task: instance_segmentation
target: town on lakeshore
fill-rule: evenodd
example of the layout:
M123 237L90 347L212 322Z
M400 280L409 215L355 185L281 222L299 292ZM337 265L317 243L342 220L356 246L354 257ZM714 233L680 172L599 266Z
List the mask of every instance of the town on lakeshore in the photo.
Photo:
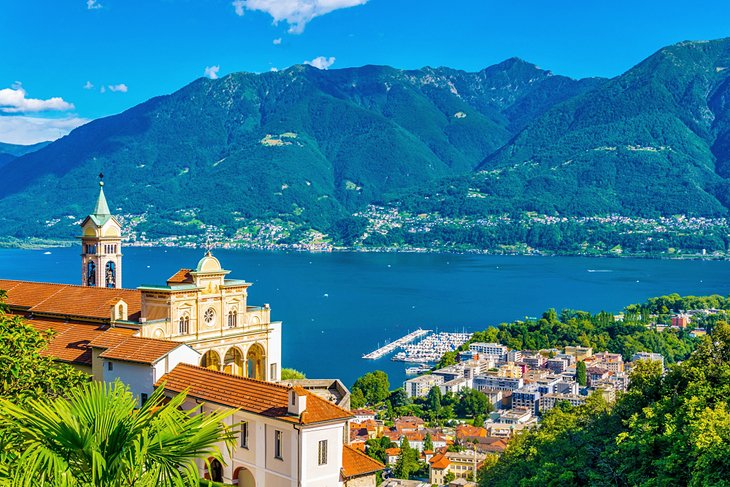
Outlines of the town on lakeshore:
M195 461L201 479L246 486L474 485L519 434L539 428L543 415L563 404L579 407L596 396L609 405L626 392L631 382L631 371L638 363L655 362L663 372L666 357L641 345L614 353L579 345L531 349L478 340L486 337L503 338L495 327L480 333L449 333L418 329L362 357L370 360L392 355L392 360L420 364L406 370L413 377L391 392L384 372L367 373L349 387L334 377L314 379L282 367L281 345L286 336L281 322L271 320L271 305L252 305L246 300L251 283L231 276L209 249L194 266L173 270L165 283L123 288L123 229L118 219L110 213L101 179L94 211L81 222L81 274L78 286L62 284L0 279L8 317L19 317L40 332L53 331L44 354L61 364L68 364L97 382L124 382L140 408L157 393L171 398L184 393L184 406L205 414L230 411L228 423L236 436L231 445L220 439L221 456ZM714 300L681 301L688 310L672 313L665 306L675 307L680 297L655 298L652 309L628 307L623 314L595 316L601 323L641 323L640 329L661 336L696 342L726 311L706 306ZM541 321L555 322L559 317L548 314Z
M75 0L71 1L6 1L0 12L0 200L0 487L730 487L730 0L546 2L363 0Z

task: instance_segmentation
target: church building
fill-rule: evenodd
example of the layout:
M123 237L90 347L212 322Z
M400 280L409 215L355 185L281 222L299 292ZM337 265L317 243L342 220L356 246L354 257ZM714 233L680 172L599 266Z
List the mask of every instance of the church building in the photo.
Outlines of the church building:
M376 487L376 475L384 466L348 444L349 392L338 380L306 380L285 384L280 383L282 334L282 322L272 321L270 305L254 306L248 304L249 281L229 277L230 273L209 250L194 267L178 269L164 283L129 289L122 288L122 224L109 212L102 181L94 211L82 221L81 283L76 285L0 279L0 290L7 291L6 309L41 331L55 331L45 353L87 373L95 380L109 382L123 380L141 405L158 386L170 397L186 391L188 408L200 408L201 413L228 408L232 409L231 424L238 436L234 449L220 442L225 461L198 462L201 477L245 487Z
M0 280L0 288L7 291L7 305L12 313L23 315L39 328L57 331L50 347L60 353L54 355L90 373L95 367L92 362L97 358L89 343L110 328L124 329L134 337L182 342L200 354L200 367L261 380L276 381L280 379L281 359L281 322L271 321L269 305L249 306L248 298L249 281L228 278L230 271L223 269L218 259L208 251L193 268L186 268L175 271L165 284L140 286L136 289L122 289L122 225L111 213L104 192L104 183L100 181L100 188L94 211L81 222L81 286L23 281Z

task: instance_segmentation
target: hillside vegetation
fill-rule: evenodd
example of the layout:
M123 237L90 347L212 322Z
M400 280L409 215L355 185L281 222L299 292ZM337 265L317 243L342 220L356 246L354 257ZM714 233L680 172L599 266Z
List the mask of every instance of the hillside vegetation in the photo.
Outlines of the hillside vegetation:
M311 229L344 245L433 247L454 243L460 248L520 250L528 247L566 253L617 252L727 251L730 162L730 38L712 41L684 42L664 48L616 78L572 80L515 58L473 73L446 68L403 70L378 65L325 71L303 65L263 74L235 73L217 80L200 79L170 95L154 98L123 113L88 123L48 146L5 163L0 194L0 232L8 238L69 238L76 234L75 223L88 212L95 193L95 175L102 171L107 175L107 194L115 212L134 224L134 234L152 239L169 236L214 234L218 239L259 233L264 243L295 242ZM427 229L419 220L384 228L375 208L396 209L406 219L416 215L430 222ZM677 216L713 219L674 225L656 221ZM275 226L269 236L260 232L267 224ZM364 215L366 220L351 219L353 214Z

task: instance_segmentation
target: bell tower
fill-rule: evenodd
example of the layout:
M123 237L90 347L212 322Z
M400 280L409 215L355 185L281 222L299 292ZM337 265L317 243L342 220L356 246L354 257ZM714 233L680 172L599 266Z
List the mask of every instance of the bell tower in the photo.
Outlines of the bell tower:
M81 223L82 233L81 237L82 249L82 286L122 288L122 280L121 226L115 217L111 215L103 190L103 174L99 174L99 195L93 212Z

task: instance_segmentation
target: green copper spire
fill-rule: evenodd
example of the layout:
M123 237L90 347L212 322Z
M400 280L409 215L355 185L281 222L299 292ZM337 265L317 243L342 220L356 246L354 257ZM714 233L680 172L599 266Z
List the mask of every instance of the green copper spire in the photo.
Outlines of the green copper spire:
M99 175L100 180L99 182L100 190L96 205L93 212L91 216L95 223L100 226L104 224L111 216L110 212L105 196L103 189L104 184L103 179L103 175L101 172Z

